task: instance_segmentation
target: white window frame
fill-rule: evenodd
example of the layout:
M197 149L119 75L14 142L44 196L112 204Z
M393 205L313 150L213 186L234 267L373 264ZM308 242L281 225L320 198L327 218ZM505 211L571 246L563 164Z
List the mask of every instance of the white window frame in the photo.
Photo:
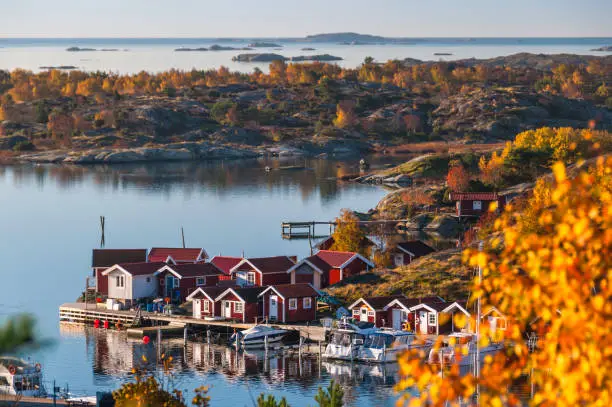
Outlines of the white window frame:
M431 325L435 326L437 322L437 317L436 313L431 312L429 313L428 314L428 325L433 326Z
M124 288L125 286L125 281L124 276L116 276L116 284L117 288Z
M204 286L206 283L206 278L204 277L196 277L196 286Z
M179 288L180 286L180 279L178 277L174 277L173 286L173 288Z
M312 298L310 297L304 297L303 300L303 308L306 309L311 309L312 307Z
M404 255L401 253L396 253L394 256L394 262L395 266L400 266L404 265Z
M480 201L473 201L473 210L482 210L483 205L482 201L478 200Z
M368 317L373 317L375 316L375 312L373 311L368 311L367 314Z
M360 312L360 308L354 308L352 311L353 316L359 316L361 311Z
M236 301L234 303L234 308L233 308L235 313L244 313L244 307L242 302Z
M255 272L248 272L246 275L246 285L248 286L252 286L256 285L256 281Z
M288 306L289 310L297 310L297 298L289 298L288 301Z
M208 300L203 300L203 311L206 312L210 312L210 305Z

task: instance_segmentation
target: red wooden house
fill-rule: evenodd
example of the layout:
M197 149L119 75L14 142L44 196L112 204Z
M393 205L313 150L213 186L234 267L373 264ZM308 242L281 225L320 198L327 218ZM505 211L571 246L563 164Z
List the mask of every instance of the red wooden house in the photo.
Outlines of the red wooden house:
M193 318L199 319L221 317L221 302L215 302L215 300L226 288L215 286L209 286L207 287L199 287L188 296L186 300L192 302L193 306L192 305Z
M209 261L223 271L224 274L229 275L232 268L234 267L244 259L241 257L236 257L222 256L218 255L220 256L215 256Z
M454 192L450 194L450 200L456 201L456 215L459 217L478 217L489 211L490 204L494 202L498 202L498 210L503 209L507 202L505 196L499 196L496 192L458 193Z
M149 251L148 260L150 262L162 261L166 262L170 257L174 263L193 263L204 262L209 256L203 248L164 248L156 247L158 248L153 248Z
M159 280L159 295L169 298L174 302L185 302L188 296L199 287L212 286L217 285L220 276L224 275L223 272L212 263L187 263L175 265L170 264L163 267L155 273Z
M415 327L415 313L411 312L411 308L423 303L444 303L447 305L442 298L436 296L416 298L409 298L405 296L399 296L399 297L388 303L384 308L386 315L387 326L396 329L400 329L409 328L410 331L414 331Z
M139 263L147 261L147 249L94 249L92 252L92 263L93 275L96 280L96 291L103 295L108 295L108 277L102 275L102 272L108 268L116 264L129 263Z
M426 255L435 252L433 248L420 240L411 240L409 241L399 242L394 248L390 249L391 258L395 266L400 266L410 264L415 259Z
M256 323L262 314L261 304L258 296L265 289L262 287L255 286L253 287L236 287L228 288L215 298L215 315L225 319L229 319L244 322Z
M376 327L390 326L385 306L386 306L393 301L402 298L406 298L402 295L396 295L394 296L384 296L360 298L349 306L348 310L352 312L353 318L358 321L374 323Z
M295 265L295 261L291 258L287 256L276 256L274 257L268 257L243 259L235 266L230 270L230 274L238 286L248 287L249 286L266 286L276 284L286 284L290 282L290 277L287 271Z
M288 270L291 284L302 283L312 284L314 288L321 289L334 284L350 276L356 275L362 272L374 267L373 263L358 253L321 250L314 255L303 259Z
M296 284L271 285L258 295L262 300L262 317L270 321L277 321L285 323L296 322L307 322L316 320L316 299L319 294L310 284L302 283Z

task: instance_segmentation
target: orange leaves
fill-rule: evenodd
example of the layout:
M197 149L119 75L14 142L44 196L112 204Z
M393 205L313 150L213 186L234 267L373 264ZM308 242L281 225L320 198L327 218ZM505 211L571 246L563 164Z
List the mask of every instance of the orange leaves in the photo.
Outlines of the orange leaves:
M334 119L334 125L339 128L351 128L355 126L358 122L358 118L354 111L354 102L346 100L348 101L343 101L338 104L337 107L336 119Z
M470 175L461 164L455 164L450 167L447 176L447 184L451 191L456 192L463 192L467 191L470 179Z

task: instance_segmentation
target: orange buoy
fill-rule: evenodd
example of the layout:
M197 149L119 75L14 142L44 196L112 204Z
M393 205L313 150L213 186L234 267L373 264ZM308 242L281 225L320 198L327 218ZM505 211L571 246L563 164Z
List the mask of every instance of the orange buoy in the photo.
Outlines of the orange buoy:
M145 345L149 344L150 342L150 337L148 336L143 336L142 340Z
M95 319L94 322L94 328L99 328L100 324L100 320L99 319Z
M109 327L109 322L105 320L103 323L103 327L104 329L108 329Z

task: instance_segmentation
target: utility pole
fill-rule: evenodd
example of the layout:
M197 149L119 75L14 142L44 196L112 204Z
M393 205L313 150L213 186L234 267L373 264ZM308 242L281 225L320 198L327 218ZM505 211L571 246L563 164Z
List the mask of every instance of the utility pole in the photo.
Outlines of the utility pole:
M103 248L104 248L105 244L105 216L100 216L101 235L100 247Z
M184 230L182 226L181 227L181 231L182 241L182 245L184 249L186 247L185 243L185 239Z

